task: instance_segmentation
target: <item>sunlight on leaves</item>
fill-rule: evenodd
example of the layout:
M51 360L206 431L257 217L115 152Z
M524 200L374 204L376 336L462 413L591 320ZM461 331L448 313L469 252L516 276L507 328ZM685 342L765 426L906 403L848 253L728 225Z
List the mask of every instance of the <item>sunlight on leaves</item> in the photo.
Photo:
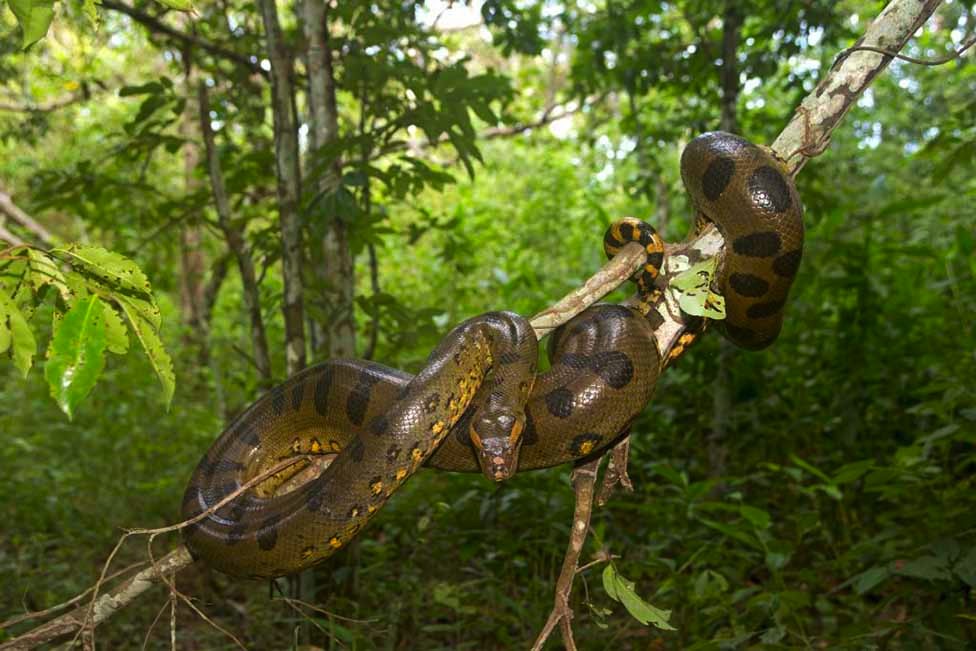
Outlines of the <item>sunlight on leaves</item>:
M677 298L680 308L688 314L718 320L724 319L726 315L725 308L725 301L722 296L711 291L710 287L715 274L717 260L713 257L697 263L671 280L668 288L677 293Z

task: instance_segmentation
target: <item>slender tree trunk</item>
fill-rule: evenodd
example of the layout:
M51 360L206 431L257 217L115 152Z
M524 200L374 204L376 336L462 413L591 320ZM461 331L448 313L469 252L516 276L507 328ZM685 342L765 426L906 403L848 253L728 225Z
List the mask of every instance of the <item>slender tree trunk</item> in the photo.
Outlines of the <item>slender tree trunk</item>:
M182 225L180 231L180 298L182 319L186 329L185 342L197 349L199 364L203 367L208 366L209 352L207 324L204 320L205 283L204 278L207 263L201 246L202 234L199 222L199 211L194 211ZM200 157L196 137L196 113L187 109L181 116L180 132L183 139L184 193L191 196L200 187L195 172ZM184 74L184 85L187 97L193 95L194 77L191 53L188 48L183 50Z
M283 311L285 326L285 339L287 374L292 375L305 367L306 359L303 314L303 270L302 228L300 216L300 173L298 140L294 107L293 66L292 56L283 40L275 0L258 0L265 30L272 75L272 98L277 177L277 186L280 230L282 239L282 270L284 285Z
M717 370L713 385L713 415L712 430L708 438L708 454L711 476L715 477L724 474L728 451L727 446L728 432L732 409L732 385L730 370L734 353L734 346L724 338L719 341L719 353L717 361ZM724 131L734 133L738 131L737 114L736 110L739 90L737 51L742 19L734 1L726 2L723 18L721 84L722 89L720 127Z
M321 245L322 261L315 268L316 277L326 310L327 318L314 324L314 338L318 351L331 358L355 356L354 292L355 288L354 269L346 222L339 217L334 217L325 227ZM303 26L306 42L306 54L309 76L310 128L309 132L313 158L319 149L334 142L339 136L338 115L332 47L330 41L328 7L324 0L306 0L303 4ZM321 193L333 191L338 185L342 172L342 162L337 157L327 172L318 177L316 190Z
M273 378L269 350L260 304L260 295L253 261L242 233L231 221L230 208L212 130L210 124L210 110L209 99L205 83L201 81L198 87L200 124L206 151L209 172L219 225L225 237L228 246L236 261L241 278L246 309L249 315L254 363L259 375L261 386L271 387Z

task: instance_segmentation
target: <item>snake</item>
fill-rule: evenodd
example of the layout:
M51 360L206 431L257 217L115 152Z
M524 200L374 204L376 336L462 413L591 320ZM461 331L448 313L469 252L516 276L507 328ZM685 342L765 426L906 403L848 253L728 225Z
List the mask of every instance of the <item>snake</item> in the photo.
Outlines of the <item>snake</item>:
M458 472L481 472L491 481L507 480L515 473L593 458L621 439L652 398L660 372L699 336L701 327L681 334L670 351L659 351L654 334L662 319L653 307L662 301L666 246L652 226L630 217L613 223L604 236L604 250L611 257L630 241L645 247L645 261L632 278L637 287L636 299L620 304L594 304L555 330L548 340L549 369L537 372L538 343L528 320L511 312L491 312L466 320L443 338L416 376L364 359L335 359L309 367L269 391L236 417L207 451L192 474L183 497L184 542L193 557L226 574L259 579L293 574L319 563L341 549L361 531L400 486L422 467ZM711 131L692 140L681 153L681 176L695 213L695 234L711 223L721 232L727 246L712 282L726 300L726 318L718 324L724 336L743 348L760 349L774 342L781 329L787 296L800 263L803 238L802 207L793 179L770 151L729 133ZM248 480L270 472L278 462L302 455L329 455L332 463L303 483L291 484L304 463L276 473L247 492L240 489Z

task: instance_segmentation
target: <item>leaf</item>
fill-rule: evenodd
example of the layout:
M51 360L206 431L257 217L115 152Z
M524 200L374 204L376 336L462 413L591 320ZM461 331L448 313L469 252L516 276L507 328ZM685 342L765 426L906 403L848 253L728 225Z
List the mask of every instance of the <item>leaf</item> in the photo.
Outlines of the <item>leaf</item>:
M874 460L868 459L844 465L838 470L833 479L833 483L838 485L851 482L856 480L869 471L874 465Z
M63 300L67 301L71 299L72 294L65 277L57 266L57 262L46 253L36 249L31 248L27 250L28 256L29 281L35 292L39 290L46 285L51 285L58 291Z
M22 46L25 49L45 36L53 18L53 0L9 0L8 4L17 19L23 33Z
M127 317L133 330L143 347L162 385L164 394L164 402L168 409L175 389L175 377L171 358L165 350L154 325L142 316L139 309L129 297L116 294L115 299Z
M891 573L888 567L884 566L877 566L867 570L856 576L853 582L853 586L858 595L864 595L889 577Z
M942 580L950 578L950 573L944 559L933 556L923 556L907 562L901 567L897 569L898 573L905 576L929 580Z
M612 563L607 565L602 575L604 588L609 596L623 605L632 616L644 625L651 624L658 628L665 630L677 630L668 623L672 611L658 609L641 598L634 590L634 583L618 574Z
M194 8L192 2L189 0L156 0L161 4L167 7L178 11L187 12L193 12Z
M757 528L764 529L770 527L771 518L768 512L758 508L746 505L742 505L740 508L740 514Z
M129 346L129 340L125 324L115 309L110 306L106 306L104 312L106 327L106 345L108 350L113 353L121 355L127 353Z
M45 366L45 375L53 397L70 419L76 408L89 393L95 384L104 367L104 350L106 345L104 311L104 305L98 297L93 295L78 300L64 316L53 336L48 349L48 360Z
M152 301L151 287L147 278L135 262L120 254L95 246L73 245L61 250L70 257L73 265L80 273L96 279L109 290L133 293Z
M712 257L698 263L671 279L668 287L677 294L677 300L681 309L690 315L706 317L716 320L722 320L726 317L724 297L709 290L715 274L717 259Z
M33 363L33 357L36 352L36 341L25 317L12 298L0 292L0 354L9 350L15 365L21 372L24 377L26 377Z
M961 557L955 565L953 569L956 575L970 587L976 587L976 547L971 547L966 554Z

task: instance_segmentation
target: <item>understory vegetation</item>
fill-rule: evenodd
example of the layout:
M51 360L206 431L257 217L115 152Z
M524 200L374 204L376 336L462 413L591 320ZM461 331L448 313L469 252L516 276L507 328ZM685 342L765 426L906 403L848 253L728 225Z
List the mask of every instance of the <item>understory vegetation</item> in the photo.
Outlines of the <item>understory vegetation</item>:
M581 563L607 557L647 602L670 612L671 631L643 625L603 591L603 561L581 572L574 590L574 633L580 649L965 649L976 643L976 220L976 58L971 50L941 67L894 61L837 127L826 153L808 162L796 180L805 208L806 246L780 339L761 353L730 348L711 330L668 370L632 433L630 472L635 492L618 491L595 514ZM658 226L669 242L684 239L694 219L679 176L678 157L690 137L722 127L769 144L841 50L851 45L884 2L762 2L744 16L733 2L486 2L473 4L324 2L336 88L338 130L329 140L315 135L302 3L280 2L277 10L292 63L303 174L297 221L304 238L304 343L311 364L336 354L343 334L324 325L352 315L353 354L413 372L454 323L488 310L507 309L531 316L576 287L603 264L602 231L619 216L634 215ZM28 320L38 348L27 378L12 360L0 364L0 620L60 603L91 586L123 528L160 526L178 521L182 490L200 457L231 417L295 368L286 355L285 294L269 60L259 2L198 3L195 14L180 14L158 3L101 4L97 29L79 3L59 3L49 33L25 51L15 14L0 6L0 190L49 232L48 240L10 216L0 225L39 250L57 251L74 242L123 254L147 275L160 316L158 332L174 370L175 392L167 406L159 361L131 334L127 354L109 356L90 395L54 397L44 369L58 354L47 350L67 305L52 286L32 297ZM302 583L240 581L196 565L177 576L176 587L251 649L527 649L548 616L574 509L568 466L517 475L495 486L481 477L423 471L410 481L354 543L313 571ZM271 374L261 373L237 260L214 204L197 103L199 84L205 85L233 223L252 261ZM97 628L98 645L115 649L169 648L169 612L148 632L168 596L158 587ZM976 24L972 3L945 2L903 53L932 60L960 48ZM182 649L236 649L229 638L179 603L176 646ZM348 246L352 276L323 278L323 246L336 222ZM145 544L130 540L112 567L146 560ZM157 557L180 541L173 535L156 540ZM0 279L0 292L19 296L10 273ZM351 302L325 287L350 282ZM0 629L0 645L30 624ZM734 65L721 58L732 28ZM721 83L732 64L735 93ZM198 39L181 41L159 25Z

